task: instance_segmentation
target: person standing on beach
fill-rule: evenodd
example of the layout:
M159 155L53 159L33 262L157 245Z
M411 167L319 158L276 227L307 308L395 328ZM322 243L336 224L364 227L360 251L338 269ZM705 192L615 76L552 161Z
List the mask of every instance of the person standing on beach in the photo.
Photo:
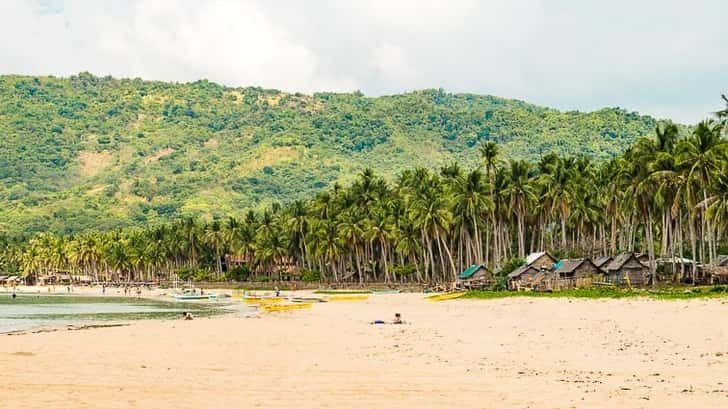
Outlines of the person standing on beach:
M276 286L274 287L275 291L275 296L278 297L279 297L280 293L280 291L278 287Z

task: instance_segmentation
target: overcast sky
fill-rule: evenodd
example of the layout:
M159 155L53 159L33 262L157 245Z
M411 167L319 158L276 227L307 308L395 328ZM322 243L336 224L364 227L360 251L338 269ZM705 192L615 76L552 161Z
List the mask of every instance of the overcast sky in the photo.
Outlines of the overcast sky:
M428 1L424 0L340 1L202 1L0 0L0 73L71 75L85 70L97 74L173 81L210 80L232 86L254 85L291 91L360 91L372 96L441 87L448 91L498 95L562 109L588 111L607 106L617 106L691 124L723 106L719 93L728 91L728 0L703 1L639 0L584 1L578 0Z

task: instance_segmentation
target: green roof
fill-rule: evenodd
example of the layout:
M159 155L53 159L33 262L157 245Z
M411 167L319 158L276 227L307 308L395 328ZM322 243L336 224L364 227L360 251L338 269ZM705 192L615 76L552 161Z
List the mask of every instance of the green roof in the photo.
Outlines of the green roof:
M474 264L467 268L467 269L460 273L459 278L462 279L467 279L472 277L475 273L477 271L481 268L486 268L482 265Z

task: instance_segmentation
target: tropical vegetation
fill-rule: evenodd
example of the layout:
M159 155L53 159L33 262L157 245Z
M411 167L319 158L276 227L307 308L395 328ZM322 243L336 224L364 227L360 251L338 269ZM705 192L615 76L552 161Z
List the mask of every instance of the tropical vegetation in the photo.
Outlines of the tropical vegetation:
M450 281L468 265L480 263L497 270L532 251L548 250L562 257L595 256L634 250L648 254L650 268L656 272L656 258L691 259L708 264L725 250L728 221L728 108L685 132L673 123L656 124L652 135L639 138L622 154L603 161L584 154L572 155L549 152L533 161L503 157L500 144L491 140L481 141L474 153L477 165L469 168L454 160L434 171L422 166L405 170L393 181L369 168L363 170L345 187L337 183L307 200L299 199L247 211L243 215L209 219L185 217L160 225L68 234L39 233L27 239L6 237L0 240L0 269L31 274L65 271L106 279L151 280L194 276L199 279L247 279L272 280L297 274L312 280L388 282L407 281ZM692 278L697 271L683 267L679 274L656 276L659 280L675 281ZM226 255L245 262L234 269ZM286 266L297 266L293 273Z

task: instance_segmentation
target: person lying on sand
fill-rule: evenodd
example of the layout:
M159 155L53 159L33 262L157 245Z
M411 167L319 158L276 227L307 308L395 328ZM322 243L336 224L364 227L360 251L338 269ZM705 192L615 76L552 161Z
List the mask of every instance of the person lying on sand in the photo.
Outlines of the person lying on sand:
M401 318L401 314L399 313L395 313L395 317L394 318L391 322L387 322L383 320L376 320L371 322L371 324L403 324L404 322Z

